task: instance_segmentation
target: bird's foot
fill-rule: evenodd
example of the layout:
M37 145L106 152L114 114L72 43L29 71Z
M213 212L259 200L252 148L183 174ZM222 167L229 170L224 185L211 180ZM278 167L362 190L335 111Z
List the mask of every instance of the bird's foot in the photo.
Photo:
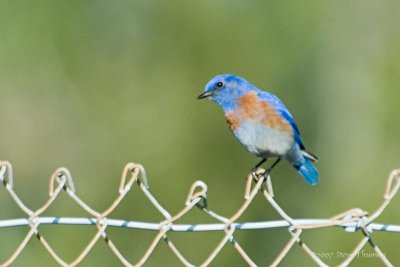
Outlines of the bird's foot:
M253 168L251 172L251 174L253 178L253 180L257 183L260 178L264 178L267 177L270 171L270 169L264 170L266 169L262 168L258 167L259 168Z
M249 199L250 195L252 181L253 182L257 184L261 178L265 184L267 191L271 197L275 197L274 196L271 179L272 178L268 175L270 174L272 169L270 168L266 169L258 167L259 168L253 168L252 170L247 177L247 180L245 194L245 199Z
M267 178L270 173L272 169L270 168L267 169L262 173L262 177Z

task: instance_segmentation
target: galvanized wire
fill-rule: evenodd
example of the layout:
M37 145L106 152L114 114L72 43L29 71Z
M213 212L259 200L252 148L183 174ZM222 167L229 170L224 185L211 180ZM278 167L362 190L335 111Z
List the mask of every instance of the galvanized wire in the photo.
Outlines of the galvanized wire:
M104 211L96 211L77 196L71 174L66 168L58 168L50 178L49 197L45 203L37 210L31 210L23 203L14 190L13 167L8 161L0 161L0 181L17 205L28 216L25 218L0 220L0 228L23 226L29 226L30 230L14 251L0 266L9 266L14 262L33 237L37 237L39 241L60 266L76 266L83 260L100 239L104 240L123 265L128 266L142 266L149 258L162 239L182 263L186 266L197 266L186 258L168 237L169 232L178 232L223 231L224 236L207 257L199 266L208 266L215 258L226 244L230 243L249 266L258 266L240 245L233 235L239 230L258 230L276 228L285 228L289 229L290 239L275 259L271 259L270 266L277 266L297 243L313 261L320 266L328 266L318 254L301 240L302 233L312 229L330 227L341 227L347 232L362 232L362 237L360 241L339 266L347 266L357 257L367 243L374 249L377 256L385 266L394 266L372 238L373 231L400 232L400 225L379 224L374 222L386 208L399 190L400 186L400 169L392 171L389 175L383 201L377 210L371 214L358 208L347 211L327 219L292 219L275 201L270 177L262 177L263 169L259 169L256 173L250 173L247 180L243 205L229 218L221 215L210 209L207 204L207 185L201 181L197 181L191 186L183 209L172 215L159 203L149 190L146 174L142 165L133 163L127 164L122 173L118 196L112 204ZM79 255L70 262L65 262L39 232L38 227L45 224L64 225L68 224L79 225L90 225L97 228L96 233ZM160 222L146 222L117 220L108 217L113 210L120 204L122 200L134 187L140 189L165 219ZM127 260L107 234L107 227L118 227L154 231L158 233L140 259L134 263ZM237 221L250 205L257 194L261 194L278 213L283 220L259 222L247 222L241 223ZM89 214L87 218L50 217L40 216L46 211L63 191ZM218 222L211 224L178 224L179 219L194 208L198 208ZM264 265L269 263L260 263Z

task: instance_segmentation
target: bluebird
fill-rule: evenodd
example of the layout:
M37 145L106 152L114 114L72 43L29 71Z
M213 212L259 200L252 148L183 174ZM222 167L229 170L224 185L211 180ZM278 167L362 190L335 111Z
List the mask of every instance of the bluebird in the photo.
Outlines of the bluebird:
M252 154L262 159L253 169L254 171L270 158L277 158L268 170L264 174L268 175L273 168L283 159L288 161L304 178L309 184L314 185L318 182L319 178L318 172L311 162L318 162L318 158L306 150L301 138L299 130L291 114L278 97L271 93L263 91L251 84L243 78L229 74L223 74L215 77L208 82L203 93L199 95L197 99L209 98L223 109L225 117L230 129L242 146Z

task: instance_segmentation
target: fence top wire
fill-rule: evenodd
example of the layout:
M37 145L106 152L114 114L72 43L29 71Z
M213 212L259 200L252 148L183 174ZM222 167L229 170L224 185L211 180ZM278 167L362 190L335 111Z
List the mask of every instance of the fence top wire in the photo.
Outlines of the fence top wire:
M289 240L278 255L270 262L270 266L277 266L289 252L294 245L298 244L311 259L320 266L328 266L301 238L303 231L319 228L330 227L341 227L348 232L362 232L361 240L339 266L347 266L355 259L367 243L374 249L376 254L385 266L393 266L389 260L372 238L373 231L400 232L400 225L379 224L374 222L386 208L399 190L400 186L400 169L394 170L389 174L383 200L378 209L369 215L366 211L357 208L346 211L327 219L293 219L281 208L274 198L271 178L261 176L264 170L260 168L257 172L248 175L245 191L244 201L241 207L231 217L225 217L210 209L207 204L207 185L201 181L196 181L190 188L184 207L177 214L170 214L156 199L150 192L144 168L141 164L130 163L125 166L122 174L117 198L105 211L97 211L84 202L76 193L71 174L67 168L59 168L51 175L49 187L49 196L46 202L37 210L32 210L25 205L14 190L12 165L6 161L0 161L0 181L21 210L26 214L27 218L0 220L0 228L22 226L29 226L29 230L24 238L14 251L0 266L8 266L13 263L24 249L31 238L35 237L61 266L76 266L83 260L100 239L104 241L124 266L142 266L149 258L162 239L171 250L185 266L208 266L228 242L232 245L249 266L257 266L234 237L235 231L240 230L256 230L283 227L289 230ZM68 263L61 258L47 241L44 236L40 234L38 228L42 224L56 224L91 225L97 228L97 232L78 256L72 261ZM168 237L168 233L174 231L189 232L212 231L224 231L224 236L211 253L202 263L196 265L188 261ZM163 216L164 220L160 222L145 222L118 220L107 217L120 203L125 196L131 191L135 184L138 189L142 191L152 204ZM120 227L156 231L156 236L141 258L135 264L125 258L107 234L107 227ZM247 222L241 223L237 221L254 199L257 194L261 194L270 205L278 212L282 220L259 222ZM45 217L41 216L63 191L89 214L87 218L51 217ZM177 221L193 208L198 208L218 222L213 224L178 224Z

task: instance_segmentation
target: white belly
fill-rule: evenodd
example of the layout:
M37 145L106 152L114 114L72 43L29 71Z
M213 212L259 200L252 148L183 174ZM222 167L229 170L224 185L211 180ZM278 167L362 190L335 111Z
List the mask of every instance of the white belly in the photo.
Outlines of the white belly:
M253 121L248 122L242 122L239 127L234 130L234 134L244 148L246 148L248 151L257 156L266 158L272 156L285 156L292 146L294 142L293 138L291 133L277 130Z

